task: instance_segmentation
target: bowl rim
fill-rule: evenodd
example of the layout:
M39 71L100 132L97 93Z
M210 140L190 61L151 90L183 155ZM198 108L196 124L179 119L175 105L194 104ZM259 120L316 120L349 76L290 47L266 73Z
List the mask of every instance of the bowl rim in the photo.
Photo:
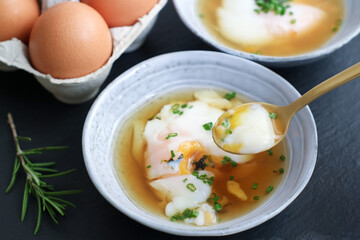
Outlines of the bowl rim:
M262 62L266 64L287 63L292 63L301 62L309 60L317 59L327 55L339 49L348 43L358 35L360 34L360 25L355 28L353 32L340 40L328 46L305 53L297 55L281 57L275 56L271 56L261 55L249 53L231 48L217 41L200 34L190 21L183 13L180 9L180 5L182 0L172 0L176 11L182 21L190 31L202 40L208 44L223 52L254 61ZM193 1L194 4L198 2L198 1Z
M143 66L148 66L147 63L168 58L177 59L177 55L188 54L190 58L192 54L198 54L209 55L210 58L215 56L229 58L240 63L254 65L271 74L288 87L296 95L300 97L300 93L287 81L281 76L269 69L257 63L248 60L224 53L212 51L179 51L181 52L166 53L146 60L139 63L127 70L112 81L99 95L91 107L88 113L84 124L82 138L82 147L85 166L89 176L93 184L99 193L110 203L117 209L124 214L135 221L158 231L181 236L223 236L238 233L255 227L267 221L275 216L285 209L290 204L295 200L304 189L308 183L314 171L316 163L318 150L318 138L316 124L312 113L308 105L303 109L307 110L309 119L314 130L314 139L315 145L313 149L312 157L309 168L296 192L288 198L277 208L267 215L253 222L251 226L242 230L236 230L236 228L229 228L221 230L217 230L216 234L213 232L191 230L185 231L178 229L163 228L157 223L147 219L140 217L125 207L121 206L111 198L102 185L96 175L95 170L92 166L90 150L86 145L88 132L92 130L91 125L96 112L99 107L107 98L107 92L111 91L117 84L121 84L125 79L144 70ZM155 214L149 213L151 215Z

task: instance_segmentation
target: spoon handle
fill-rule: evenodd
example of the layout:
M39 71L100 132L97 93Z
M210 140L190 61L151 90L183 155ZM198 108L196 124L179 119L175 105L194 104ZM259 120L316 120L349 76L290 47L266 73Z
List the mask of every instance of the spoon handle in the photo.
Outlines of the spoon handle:
M287 107L294 114L307 105L321 96L333 90L338 87L351 81L360 76L360 62L359 62L325 81L318 85L313 88L307 92L301 97L289 105Z

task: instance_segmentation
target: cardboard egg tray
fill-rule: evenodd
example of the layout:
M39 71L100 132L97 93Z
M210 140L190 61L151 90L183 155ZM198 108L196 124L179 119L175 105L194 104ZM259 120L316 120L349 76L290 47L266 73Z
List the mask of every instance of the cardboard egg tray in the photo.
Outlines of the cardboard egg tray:
M28 51L28 47L18 39L14 38L10 40L0 42L0 70L7 71L21 69L33 74L42 86L54 95L54 97L63 102L71 104L76 104L85 102L95 96L98 92L101 85L105 80L110 72L113 64L126 50L130 51L140 47L154 23L159 12L166 4L168 0L159 0L158 2L148 14L142 17L132 26L118 27L110 28L113 42L113 49L112 54L106 64L99 69L83 77L68 79L57 79L48 74L44 74L36 70L31 64ZM61 2L67 2L64 0L42 0L41 5L41 12ZM72 2L80 2L77 0L72 0Z

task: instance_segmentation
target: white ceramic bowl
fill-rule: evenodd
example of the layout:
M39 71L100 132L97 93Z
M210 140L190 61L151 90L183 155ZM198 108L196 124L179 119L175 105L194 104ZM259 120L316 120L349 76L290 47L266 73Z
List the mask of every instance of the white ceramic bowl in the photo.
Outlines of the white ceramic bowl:
M126 194L126 187L119 181L114 165L114 148L118 132L124 122L138 107L155 98L164 92L197 87L227 89L238 93L251 99L281 105L286 105L298 98L300 94L284 79L268 69L250 61L221 53L201 51L189 51L162 55L138 64L117 78L102 92L93 105L87 117L83 132L83 151L85 163L90 177L99 192L116 208L133 219L149 227L172 234L192 236L215 236L232 234L243 231L258 225L273 217L280 212L296 198L307 184L313 171L317 155L317 135L315 123L310 109L307 107L297 113L290 126L287 138L289 149L288 158L290 162L288 168L287 173L282 183L269 199L255 210L239 218L207 227L198 227L190 225L175 223L151 213L140 206Z
M347 43L360 33L360 0L343 0L345 5L345 18L339 32L322 47L314 51L299 55L286 57L277 57L258 55L236 50L226 46L218 41L206 28L203 24L199 16L198 5L199 0L172 0L180 17L185 24L192 32L203 40L221 51L240 57L261 63L267 66L278 67L288 67L301 65L310 63L320 59L326 56L345 45Z

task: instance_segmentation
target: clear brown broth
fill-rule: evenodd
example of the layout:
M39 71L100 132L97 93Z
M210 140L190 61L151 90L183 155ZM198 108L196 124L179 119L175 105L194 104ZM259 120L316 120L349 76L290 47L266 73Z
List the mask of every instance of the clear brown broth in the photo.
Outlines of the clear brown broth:
M220 197L226 196L229 200L230 204L223 208L224 209L216 214L221 220L221 222L233 219L250 212L260 205L277 190L277 188L286 174L288 159L284 161L280 160L281 155L287 156L287 147L285 141L274 147L272 156L267 152L256 154L255 158L249 162L244 164L238 164L237 168L232 168L229 164L223 165L215 161L215 168L207 167L205 170L215 172L215 177L213 191ZM121 127L118 134L115 150L115 167L121 184L130 199L143 209L159 216L166 217L164 213L164 207L151 188L145 174L145 161L143 158L143 164L139 165L131 154L132 140L132 121L139 120L146 122L152 117L158 113L163 106L172 102L177 101L187 102L194 100L193 95L195 89L185 92L171 93L160 97L144 106L131 116L127 120ZM230 176L234 176L234 181L238 182L248 197L248 200L244 202L229 194L226 189L226 182L229 180ZM265 192L270 185L274 186L274 190L269 193ZM256 190L252 189L253 183L258 183L258 187ZM284 175L279 172L280 168L285 170ZM259 196L260 200L254 200L254 196ZM224 91L217 91L225 96Z
M258 48L257 46L237 44L230 41L224 37L222 35L218 30L218 26L216 14L216 9L220 7L223 0L200 0L198 10L201 17L202 21L209 31L217 40L231 48L251 53L256 53L269 56L287 56L303 54L318 49L323 45L339 31L339 27L337 23L340 20L344 18L344 5L343 0L293 0L294 3L301 3L317 7L325 12L326 16L322 22L315 27L300 36L289 35L289 37L280 40L274 41L265 46ZM336 26L337 31L333 30Z

